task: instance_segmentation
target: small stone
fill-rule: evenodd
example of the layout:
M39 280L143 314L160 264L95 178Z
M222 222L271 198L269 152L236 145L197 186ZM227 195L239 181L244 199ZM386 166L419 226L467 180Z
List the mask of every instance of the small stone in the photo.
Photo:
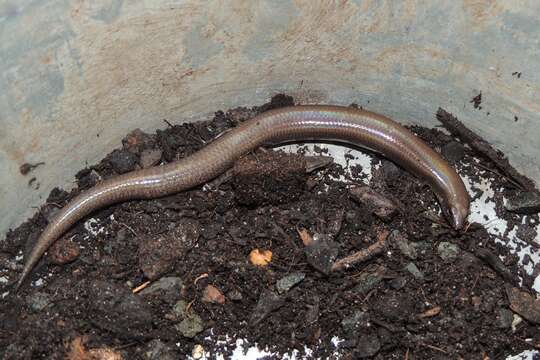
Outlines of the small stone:
M537 192L521 192L509 199L508 199L504 205L507 210L513 212L524 214L534 214L540 212L540 194Z
M540 299L537 299L530 294L517 288L506 285L506 291L507 295L510 302L510 308L524 318L531 322L536 324L540 324Z
M82 288L88 289L85 298L88 299L87 305L86 320L90 322L99 328L113 333L137 337L147 333L152 326L152 312L150 306L137 295L133 294L131 290L120 285L100 280L90 281L88 286Z
M237 290L232 290L227 293L227 297L232 301L241 301L243 298L243 296L241 292Z
M201 317L195 313L191 313L190 315L186 317L179 323L174 326L177 331L185 337L189 338L193 338L204 330L203 321Z
M279 294L285 293L286 292L299 283L304 280L305 276L305 274L300 272L295 272L297 273L292 273L286 276L279 280L276 284L276 288Z
M142 296L158 296L162 299L169 303L175 302L183 286L183 282L181 278L177 277L163 277L138 293Z
M107 158L110 164L116 173L121 174L129 172L135 170L137 165L138 159L136 155L126 150L114 150Z
M460 250L458 246L454 244L447 242L440 242L437 248L437 251L439 255L442 259L446 261L450 261L456 259L459 254Z
M285 298L280 296L272 291L266 289L260 296L257 304L252 312L250 323L253 325L257 325L263 320L272 312L282 307L285 303Z
M28 297L26 301L28 305L33 312L38 312L44 309L50 304L51 304L52 300L51 296L49 294L41 292L36 292Z
M511 328L513 319L513 315L512 311L509 310L504 308L500 308L498 312L497 319L498 321L497 326L502 329L507 328Z
M369 326L369 313L359 310L355 310L351 315L345 318L341 321L341 325L345 332L350 334L354 334L361 328Z
M203 293L202 301L205 302L209 303L224 304L225 302L225 297L221 291L216 287L212 285L208 284Z
M399 290L405 286L407 282L407 280L405 277L401 276L393 279L389 282L389 284L393 289L398 290Z
M365 272L360 275L358 280L358 284L354 287L353 291L363 294L367 294L371 290L374 288L382 281L384 273L385 268L380 268L373 272Z
M390 220L397 212L397 204L393 200L389 199L381 194L377 192L368 186L355 186L348 190L352 198L359 203L365 206L378 217L383 220Z
M142 152L140 158L140 163L142 168L148 168L156 165L160 162L162 155L162 151L158 149L148 149L143 151Z
M177 357L172 349L166 344L159 340L155 339L146 344L145 349L143 353L143 360L172 360L177 359Z
M180 319L186 316L186 309L188 305L188 303L184 300L178 300L173 307L172 312L172 313L174 316L174 318Z
M193 349L192 352L192 358L196 360L203 358L204 354L204 348L202 345L198 344L196 344Z
M405 270L406 270L414 276L412 277L414 277L419 280L424 280L424 275L416 265L412 262L411 262L406 265Z
M371 332L364 332L358 336L358 340L357 345L355 349L354 354L356 358L368 358L373 356L379 352L381 345L379 339L377 335Z
M401 234L398 230L394 230L390 235L388 242L391 244L395 244L403 255L413 260L417 258L418 254L415 246L409 242L407 238Z
M48 257L52 264L61 265L67 264L74 261L80 254L80 250L79 245L70 238L64 236L54 243L50 248L48 252Z
M443 146L441 150L443 157L451 162L455 163L464 158L465 154L465 149L464 145L456 141L450 141L450 142Z

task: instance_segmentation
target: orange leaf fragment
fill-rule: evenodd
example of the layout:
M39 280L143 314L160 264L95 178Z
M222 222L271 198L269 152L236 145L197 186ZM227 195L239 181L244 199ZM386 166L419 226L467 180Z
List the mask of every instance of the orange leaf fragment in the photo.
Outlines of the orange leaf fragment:
M272 259L272 252L269 250L265 250L255 249L250 252L249 257L249 261L254 265L261 266L265 266L269 264L267 263L270 263Z

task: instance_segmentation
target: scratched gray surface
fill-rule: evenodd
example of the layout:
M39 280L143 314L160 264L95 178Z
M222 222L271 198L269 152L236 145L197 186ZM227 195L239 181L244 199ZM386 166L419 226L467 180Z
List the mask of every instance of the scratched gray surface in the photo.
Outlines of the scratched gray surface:
M435 109L441 106L452 112L506 153L517 167L539 182L540 92L540 2L536 0L510 1L420 1L364 0L350 1L278 0L185 1L59 0L0 0L0 237L36 210L53 186L71 187L75 172L87 163L94 163L119 144L124 133L138 127L148 131L164 126L163 118L173 122L204 119L215 110L264 102L274 93L283 91L295 95L300 101L348 104L354 102L403 122L433 126ZM17 170L22 163L45 161L47 163L23 177ZM481 90L483 98L481 110L474 109L468 101ZM29 187L28 180L35 176L37 181ZM513 76L512 72L521 72L521 77Z

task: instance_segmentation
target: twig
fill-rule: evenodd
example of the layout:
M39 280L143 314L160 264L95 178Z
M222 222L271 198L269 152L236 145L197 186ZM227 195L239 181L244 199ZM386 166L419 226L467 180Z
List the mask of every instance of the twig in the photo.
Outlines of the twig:
M429 348L433 350L435 350L443 353L448 354L448 352L438 347L431 345L420 342L417 343L420 345Z
M386 247L386 241L390 232L388 230L384 229L377 234L377 242L371 245L367 248L359 251L351 255L336 261L332 266L331 271L338 271L349 268L353 265L362 262L369 260L377 255L382 253Z
M139 292L148 286L151 282L152 281L147 281L145 282L132 290L132 293L135 294Z
M209 276L208 273L203 273L194 280L194 285L196 285L198 281L204 278L207 278Z
M466 127L455 117L450 113L441 108L439 108L436 115L437 118L444 126L448 130L455 136L459 137L462 141L466 143L483 156L493 162L496 167L510 178L520 185L521 188L528 191L535 191L534 183L529 179L521 174L511 165L506 157L502 153L495 149L478 135Z

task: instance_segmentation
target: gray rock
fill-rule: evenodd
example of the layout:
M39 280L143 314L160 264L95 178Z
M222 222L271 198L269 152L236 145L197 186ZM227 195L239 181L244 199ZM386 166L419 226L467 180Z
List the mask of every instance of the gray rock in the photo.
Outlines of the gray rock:
M146 297L149 296L158 296L163 299L169 303L171 303L177 300L179 296L181 290L183 286L183 282L181 278L177 277L162 277L160 279L141 291L139 294Z
M515 196L507 200L504 206L509 211L524 214L532 214L540 212L540 194L537 192L520 192Z
M185 311L188 305L188 303L184 300L180 300L176 302L176 303L173 307L172 312L175 318L183 318L186 314L186 312Z
M128 288L100 280L96 280L89 283L87 296L88 316L87 320L101 329L109 331L119 336L132 337L144 336L152 326L152 313L148 304L143 301L140 297L134 294Z
M40 292L36 292L28 297L26 300L28 305L33 312L38 312L42 310L52 303L52 299L50 295L46 293Z
M366 358L371 357L379 352L381 345L379 339L377 335L371 332L365 332L359 335L357 345L354 354L358 358Z
M243 298L243 296L241 292L237 290L231 290L231 291L227 293L227 298L228 298L233 301L241 301Z
M509 310L504 308L500 308L498 312L497 319L498 322L497 325L500 329L511 328L513 319L513 312Z
M440 242L437 248L437 251L439 255L442 259L446 261L450 261L456 259L460 252L460 250L458 246L454 244L447 242Z
M424 275L420 269L412 262L410 262L405 266L405 270L406 270L417 279L420 280L424 280Z
M202 318L198 314L192 313L179 323L174 326L177 331L185 337L189 338L193 338L204 330L204 326Z
M393 289L398 290L404 287L407 282L407 281L406 277L402 276L392 279L389 283L389 284Z
M177 357L172 349L166 344L161 341L156 339L149 342L145 347L143 354L143 359L148 360L173 360L177 359Z
M369 313L359 310L355 310L351 315L345 318L341 321L341 325L345 332L352 334L357 333L358 329L363 328L368 326L369 320Z
M285 293L286 292L299 283L305 278L305 274L300 272L296 272L288 275L279 280L276 284L276 288L279 294Z
M366 294L375 287L382 281L384 272L383 270L369 273L362 273L359 278L357 286L352 290L362 294Z
M390 244L395 244L402 254L410 259L414 260L418 257L417 250L414 244L410 243L408 239L404 236L397 230L395 230L390 234L390 238L388 240Z
M257 304L252 312L250 320L250 324L255 325L259 324L265 318L272 312L282 307L285 303L285 298L269 290L265 290L267 291L262 292L260 296Z

